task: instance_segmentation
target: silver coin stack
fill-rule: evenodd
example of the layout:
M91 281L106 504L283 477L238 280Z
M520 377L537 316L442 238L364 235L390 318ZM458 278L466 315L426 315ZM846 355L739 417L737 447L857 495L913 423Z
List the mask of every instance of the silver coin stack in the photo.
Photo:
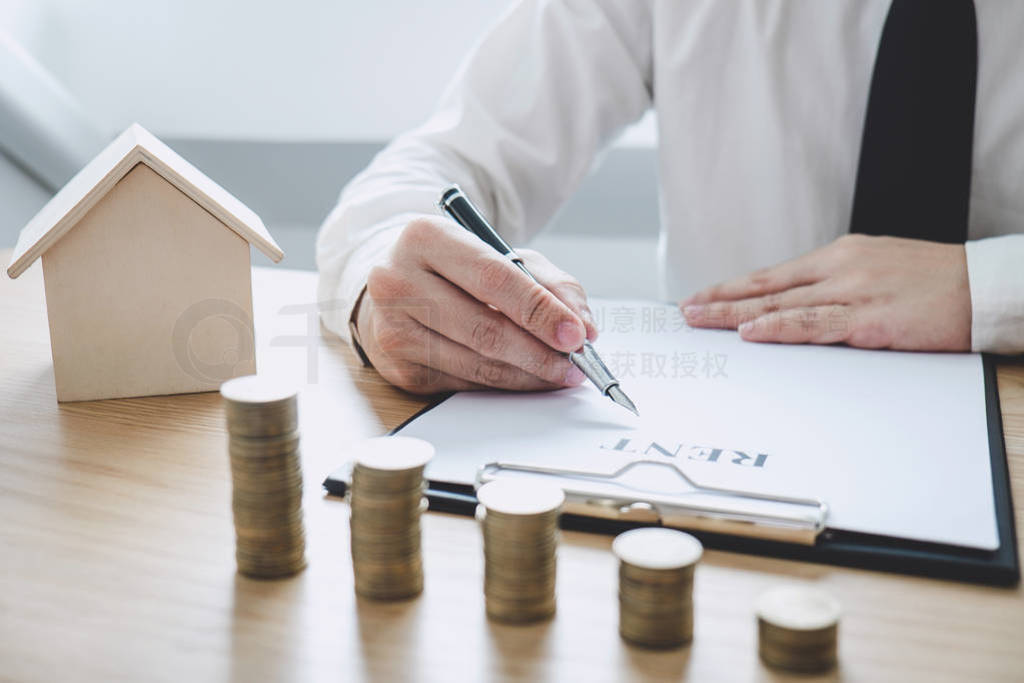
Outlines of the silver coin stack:
M478 489L477 518L482 526L485 563L484 590L488 617L500 621L515 623L528 623L550 618L555 612L556 551L558 540L558 520L565 496L560 488L548 482L522 479L501 479L487 483Z
M353 461L351 486L347 495L351 510L350 525L350 540L356 594L375 600L398 600L414 597L422 592L424 583L421 547L421 515L426 509L424 469L435 453L432 445L420 439L396 436L368 439L357 445L351 454Z
M693 586L695 567L703 552L702 545L695 537L680 531L663 528L640 528L616 536L611 549L620 560L619 574L620 634L623 639L641 646L655 648L675 647L691 641L693 636Z
M838 624L841 610L838 601L822 591L809 587L793 586L783 586L768 591L759 597L756 610L759 638L759 653L763 661L771 666L798 672L820 672L832 668L837 663L838 637Z
M297 398L295 388L270 379L254 375L232 379L222 384L221 393L225 401L233 489L232 504L236 535L236 559L239 573L256 578L277 578L294 574L306 567L304 530L302 514L302 474L299 453Z

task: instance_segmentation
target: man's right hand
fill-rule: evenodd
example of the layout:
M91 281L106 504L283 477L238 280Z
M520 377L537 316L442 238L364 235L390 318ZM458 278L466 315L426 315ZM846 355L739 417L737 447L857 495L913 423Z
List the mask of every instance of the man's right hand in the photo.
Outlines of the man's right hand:
M365 353L383 378L410 392L424 394L446 391L494 388L527 391L579 385L585 378L564 354L579 349L585 338L596 339L597 332L581 284L536 252L521 249L518 254L543 287L534 282L506 258L449 219L423 217L407 224L386 262L373 268L355 320Z

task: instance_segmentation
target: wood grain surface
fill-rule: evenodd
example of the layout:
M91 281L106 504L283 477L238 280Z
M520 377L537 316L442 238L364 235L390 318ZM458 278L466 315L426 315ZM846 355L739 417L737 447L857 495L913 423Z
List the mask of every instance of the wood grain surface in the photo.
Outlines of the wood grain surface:
M0 679L20 681L406 681L489 681L787 680L758 662L753 601L762 590L783 582L813 583L841 600L840 666L821 679L861 681L983 681L1024 679L1024 593L1020 587L1001 589L708 550L697 571L695 640L689 647L659 653L625 645L617 636L616 563L610 552L611 536L566 532L559 551L557 616L547 624L519 628L489 623L483 614L481 541L477 524L469 518L431 513L424 516L425 592L417 600L379 605L354 597L345 503L322 494L319 483L341 460L346 444L393 427L424 405L362 368L348 348L319 328L315 306L315 274L257 268L253 281L259 368L296 377L303 387L301 402L306 521L310 566L289 580L256 581L235 572L224 417L217 393L56 404L40 268L36 264L18 280L0 279ZM1024 366L1001 366L999 380L1014 497L1024 501ZM1024 528L1019 507L1016 529Z

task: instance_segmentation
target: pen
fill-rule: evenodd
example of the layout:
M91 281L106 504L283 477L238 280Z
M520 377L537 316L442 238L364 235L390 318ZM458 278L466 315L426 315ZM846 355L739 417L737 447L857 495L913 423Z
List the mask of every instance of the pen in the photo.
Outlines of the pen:
M438 204L444 212L463 227L474 234L508 259L536 283L537 281L516 253L492 227L457 185L452 185L443 192ZM637 408L621 388L618 381L607 368L589 341L585 340L578 351L567 353L568 358L594 385L601 393L638 416Z

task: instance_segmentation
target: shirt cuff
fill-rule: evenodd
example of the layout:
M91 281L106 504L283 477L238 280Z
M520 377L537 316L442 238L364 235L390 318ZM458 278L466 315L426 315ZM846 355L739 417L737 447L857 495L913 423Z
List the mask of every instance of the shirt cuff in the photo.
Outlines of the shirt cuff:
M395 223L375 232L364 242L348 254L341 273L326 273L321 269L318 298L321 319L325 327L352 345L352 341L348 324L355 304L366 283L369 272L376 265L382 263L408 221L406 216Z
M971 344L974 351L1013 354L1024 352L1024 235L1010 235L966 242L965 246L972 310Z

